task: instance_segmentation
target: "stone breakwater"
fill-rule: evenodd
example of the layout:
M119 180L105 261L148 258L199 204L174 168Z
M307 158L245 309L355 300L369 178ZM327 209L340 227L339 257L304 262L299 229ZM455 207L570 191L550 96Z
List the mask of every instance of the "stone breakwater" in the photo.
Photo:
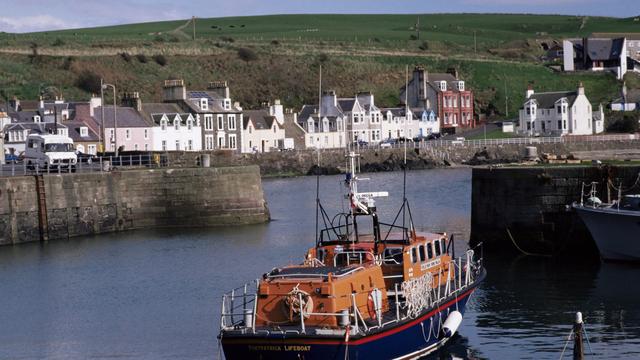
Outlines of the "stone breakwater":
M324 174L336 173L345 168L345 151L341 149L321 150L320 168L317 168L318 152L310 150L275 152L251 154L236 154L224 151L200 152L167 152L169 167L195 167L200 166L202 154L209 155L211 166L231 166L258 165L262 175L272 176L313 174L317 171ZM520 162L524 159L525 145L507 144L481 146L459 145L419 148L407 148L407 168L412 169L423 169L461 164L477 165ZM547 153L566 155L581 151L626 150L640 148L640 140L621 140L615 141L562 143L553 143L535 144L539 154ZM392 149L361 149L357 151L361 154L360 166L362 171L370 172L379 171L393 171L402 169L404 155L401 147Z
M615 190L607 191L607 183L610 179L615 186L621 185L626 189L634 185L640 172L640 166L603 166L541 167L521 168L473 168L472 173L472 183L471 246L482 242L489 253L508 253L521 252L540 255L565 255L577 258L581 255L598 256L597 249L585 225L569 205L580 200L583 183L598 182L598 197L605 201L612 200L617 197Z
M106 173L47 175L41 177L29 176L0 178L0 245L56 239L134 229L158 227L182 227L235 225L265 222L269 220L269 212L264 198L260 174L257 166L244 167L137 170Z

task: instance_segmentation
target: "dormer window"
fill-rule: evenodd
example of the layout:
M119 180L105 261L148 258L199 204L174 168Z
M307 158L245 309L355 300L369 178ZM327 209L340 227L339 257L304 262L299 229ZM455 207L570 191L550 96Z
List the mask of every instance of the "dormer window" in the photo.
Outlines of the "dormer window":
M83 137L87 137L88 135L88 128L86 127L80 127L80 136Z
M164 131L166 130L167 126L167 121L168 120L165 119L161 120L161 130Z
M193 121L190 119L188 120L187 121L187 126L188 130L192 130L193 125Z
M178 118L174 119L174 126L175 130L179 130L180 128L180 120L181 119Z
M309 133L313 133L315 131L314 126L314 121L311 117L307 122L308 122L307 128L308 126L308 131Z
M323 132L329 132L330 128L329 130L329 120L325 118L324 120L323 118Z
M41 121L41 117L39 115L35 115L33 118L33 121L36 123L40 123Z
M445 91L447 90L447 86L446 81L440 81L440 89L441 91Z
M223 107L224 105L224 109L229 110L231 107L231 103L230 99L225 99L224 102Z
M464 81L458 81L458 90L460 91L464 91L465 86Z
M208 100L205 98L201 98L200 101L200 106L201 110L208 110Z

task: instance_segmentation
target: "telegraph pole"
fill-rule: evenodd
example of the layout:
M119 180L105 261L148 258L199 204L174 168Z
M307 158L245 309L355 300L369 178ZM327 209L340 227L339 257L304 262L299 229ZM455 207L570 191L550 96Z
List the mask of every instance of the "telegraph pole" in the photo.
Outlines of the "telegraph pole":
M192 25L193 39L195 42L196 38L196 29L195 31L196 17L194 16L192 16Z

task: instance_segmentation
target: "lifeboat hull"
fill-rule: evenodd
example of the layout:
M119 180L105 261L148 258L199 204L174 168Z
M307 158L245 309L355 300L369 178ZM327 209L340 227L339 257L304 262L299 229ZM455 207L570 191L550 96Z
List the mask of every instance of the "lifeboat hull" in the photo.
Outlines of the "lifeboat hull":
M437 307L429 309L414 319L404 321L392 326L387 326L377 332L372 332L366 335L351 336L348 341L342 336L324 336L277 332L268 334L226 334L222 336L221 341L225 356L227 360L240 359L260 359L264 360L273 359L303 359L307 360L314 359L412 359L421 357L436 350L445 344L448 338L442 336L440 329L450 312L457 311L464 314L468 301L482 279L478 279L473 286L467 289L458 296L450 296Z

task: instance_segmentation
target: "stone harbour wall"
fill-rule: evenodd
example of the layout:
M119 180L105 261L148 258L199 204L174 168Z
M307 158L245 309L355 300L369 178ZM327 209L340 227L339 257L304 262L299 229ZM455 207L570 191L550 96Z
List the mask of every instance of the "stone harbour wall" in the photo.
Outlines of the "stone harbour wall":
M269 213L264 198L260 174L257 166L240 167L137 170L106 173L84 173L53 175L44 175L42 179L46 209L46 225L39 227L42 204L38 200L37 177L29 176L0 178L0 245L65 238L110 232L153 227L181 227L235 225L265 222L269 220Z
M574 152L591 151L640 149L640 140L620 140L616 141L561 143L543 143L532 145L509 144L480 146L466 145L454 145L438 147L407 148L408 169L421 169L445 166L453 164L468 164L509 163L524 160L525 146L536 146L538 154L547 153L562 155L568 155ZM296 175L305 175L313 172L318 161L317 152L312 150L302 150L251 154L237 154L227 151L193 152L166 152L169 167L196 167L201 165L201 155L209 155L211 166L235 166L258 165L262 174L269 176ZM358 150L362 157L360 163L362 171L392 171L401 169L404 153L402 147L392 149L362 149ZM327 149L320 152L321 173L333 173L345 168L345 149ZM478 154L482 153L479 161Z
M598 197L604 201L613 200L618 197L614 190L607 191L607 181L611 180L615 186L621 185L626 189L635 184L640 174L640 166L558 166L541 167L477 168L472 169L472 185L471 244L475 245L482 242L489 253L519 252L540 255L597 255L597 249L586 227L570 206L574 202L579 202L583 183L598 182ZM632 194L640 191L639 183ZM585 186L585 193L591 187Z

